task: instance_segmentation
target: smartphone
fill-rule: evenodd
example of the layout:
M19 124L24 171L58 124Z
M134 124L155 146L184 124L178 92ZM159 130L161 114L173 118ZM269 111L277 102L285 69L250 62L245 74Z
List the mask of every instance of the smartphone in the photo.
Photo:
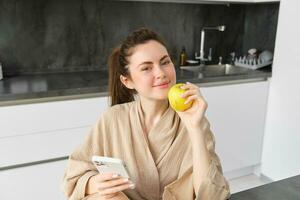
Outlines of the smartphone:
M100 173L108 173L106 172L118 174L122 177L125 178L130 178L129 175L128 171L125 164L121 159L109 157L93 156L92 157L92 161L94 165L95 165L99 172Z

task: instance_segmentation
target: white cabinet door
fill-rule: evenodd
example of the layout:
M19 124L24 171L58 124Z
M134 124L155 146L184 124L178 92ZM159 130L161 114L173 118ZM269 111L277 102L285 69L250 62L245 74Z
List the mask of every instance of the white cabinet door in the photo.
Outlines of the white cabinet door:
M12 106L0 107L0 123L1 127L0 138L29 134L37 134L50 131L54 131L72 128L76 128L84 126L88 126L95 122L100 115L101 112L107 108L108 104L108 97L100 97L98 98L92 98L71 100L50 102L30 104Z
M2 200L19 200L23 199L30 200L66 200L61 189L61 184L65 169L67 161L66 160L62 161L59 161L48 163L13 169L8 170L0 171L0 189L1 187L0 198Z
M299 13L300 4L300 0L283 0L280 6L280 10L278 18L278 27L276 35L276 41L274 53L274 57L272 77L272 81L270 85L270 94L268 104L268 108L266 124L264 145L262 163L262 173L266 176L275 181L298 175L300 174L300 94L300 81L299 77L300 73L300 50L299 46L300 42L300 26L291 26L292 19L300 19L300 11Z
M1 129L0 134L0 168L19 164L62 157L69 155L77 145L81 143L85 136L100 116L103 111L107 109L108 105L108 97L100 97L98 98L92 98L41 103L14 106L0 107L0 125Z
M263 81L261 82L257 82L241 84L229 85L210 87L204 87L200 89L208 103L207 116L211 124L212 130L216 138L216 150L221 159L224 172L232 172L232 171L259 164L261 159L262 145L264 130L266 108L267 104L268 89L269 81Z
M85 128L69 129L58 131L52 131L44 133L38 134L29 134L21 136L17 136L5 138L0 139L0 168L4 167L26 163L57 158L61 157L65 157L69 155L79 144L81 144L91 128L92 127L83 127Z

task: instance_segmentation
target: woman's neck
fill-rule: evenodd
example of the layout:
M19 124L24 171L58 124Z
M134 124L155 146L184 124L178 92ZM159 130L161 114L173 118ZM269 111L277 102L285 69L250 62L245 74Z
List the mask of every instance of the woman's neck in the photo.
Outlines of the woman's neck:
M165 112L168 108L169 107L168 100L148 100L150 99L141 98L141 105L143 114L144 124L144 128L146 133L148 133L152 126L156 124L161 118Z

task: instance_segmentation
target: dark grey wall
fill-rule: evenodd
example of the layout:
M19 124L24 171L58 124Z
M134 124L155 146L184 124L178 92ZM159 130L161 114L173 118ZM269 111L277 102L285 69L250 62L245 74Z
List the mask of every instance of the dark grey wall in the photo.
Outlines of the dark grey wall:
M273 51L276 37L276 33L278 18L278 13L279 9L278 4L260 4L256 5L246 5L244 32L243 43L243 52L247 52L248 49L255 47L261 50L267 49Z
M225 5L159 3L141 2L124 2L92 0L0 0L0 60L3 64L4 75L61 72L93 70L106 69L106 61L110 52L128 33L137 28L145 26L157 31L166 41L171 55L176 63L182 46L186 47L188 54L191 59L195 51L199 51L200 35L200 29L204 26L213 26L223 24L227 26L226 31L222 33L213 31L207 32L205 48L212 47L215 59L220 55L227 56L232 50L242 54L249 47L255 47L273 50L277 24L278 4L240 5L234 4L229 6Z

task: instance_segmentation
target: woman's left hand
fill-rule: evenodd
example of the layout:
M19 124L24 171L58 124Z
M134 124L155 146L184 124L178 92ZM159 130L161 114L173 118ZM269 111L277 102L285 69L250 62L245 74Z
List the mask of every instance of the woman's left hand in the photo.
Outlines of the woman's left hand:
M191 83L188 82L184 85L180 87L185 90L186 90L181 96L182 98L186 98L186 103L189 103L190 101L194 101L193 102L192 106L188 109L182 112L178 111L177 112L179 116L185 125L187 129L193 128L197 128L201 126L201 122L203 121L206 110L208 106L202 95L201 95L199 87Z

